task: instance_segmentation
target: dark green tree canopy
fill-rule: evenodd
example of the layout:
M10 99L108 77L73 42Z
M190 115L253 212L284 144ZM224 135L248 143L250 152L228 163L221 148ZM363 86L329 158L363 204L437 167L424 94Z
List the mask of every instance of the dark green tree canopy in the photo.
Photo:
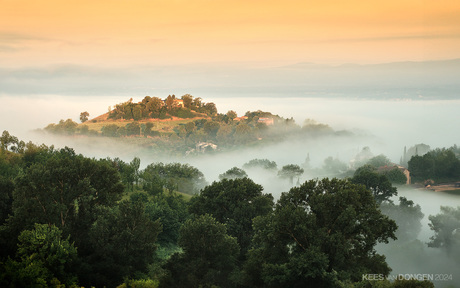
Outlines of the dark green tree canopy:
M161 227L160 220L152 221L149 216L145 212L145 207L143 203L139 201L131 202L124 199L118 206L111 208L105 208L104 211L91 227L88 240L92 247L92 253L85 255L85 260L91 265L83 267L81 282L101 287L105 286L114 287L123 281L124 277L134 278L136 273L147 273L148 264L152 261L156 247L155 243L158 235L161 231Z
M70 286L76 284L77 280L74 273L74 267L77 262L77 249L69 241L69 237L65 238L62 237L62 231L53 225L43 224L35 224L33 229L22 231L18 238L18 249L14 260L8 259L5 266L5 271L0 271L0 284L4 287L50 287L54 284L60 283Z
M225 225L219 222L210 215L206 214L193 219L187 220L180 230L179 245L183 249L183 253L173 255L166 266L170 272L161 283L163 287L234 287L231 275L236 268L237 260L239 253L239 247L235 237L227 235L227 230Z
M430 179L437 181L457 181L460 174L460 159L458 159L452 149L435 149L421 156L413 156L410 160L408 164L412 177L416 181L423 181Z
M393 187L391 183L385 175L377 173L376 168L366 165L357 169L354 175L350 181L356 184L361 184L371 191L374 196L376 202L379 204L386 201L391 203L391 197L397 195L397 188Z
M118 172L109 163L88 158L78 155L70 148L66 148L50 153L43 162L36 162L24 171L16 180L16 188L14 192L14 217L30 223L27 227L35 223L43 223L54 224L65 231L68 224L73 225L79 217L84 215L79 212L87 211L98 206L112 206L120 199L123 189Z
M250 178L241 178L239 179L224 179L218 182L214 182L210 185L205 187L200 194L192 198L189 210L192 213L198 215L210 214L220 222L227 225L228 233L232 236L236 237L243 253L249 248L253 234L252 221L256 216L265 215L271 212L273 205L273 196L270 194L262 194L263 187L255 183Z
M370 192L362 186L353 184L348 180L325 179L307 181L302 185L282 194L272 214L256 218L254 222L254 247L249 254L247 274L252 284L267 287L335 287L338 280L361 281L362 274L373 273L389 274L390 269L385 262L384 257L376 253L374 246L379 242L387 243L389 238L395 238L396 223L380 212Z

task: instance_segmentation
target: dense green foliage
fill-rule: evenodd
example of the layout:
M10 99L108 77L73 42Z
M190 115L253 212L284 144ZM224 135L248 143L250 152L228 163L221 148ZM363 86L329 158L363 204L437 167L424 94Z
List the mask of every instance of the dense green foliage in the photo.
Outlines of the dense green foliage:
M254 248L249 252L248 275L254 286L275 287L338 287L338 280L348 280L359 281L362 274L371 273L388 274L391 270L386 264L383 256L377 254L373 247L378 242L387 242L389 238L395 238L396 224L379 211L371 193L363 186L353 184L347 180L325 179L319 181L312 180L281 195L273 213L256 218L254 224L255 235L254 240Z
M69 243L69 237L62 239L62 231L53 225L43 224L35 224L33 230L26 230L22 231L18 238L19 242L17 251L14 260L10 258L6 262L3 273L0 280L1 287L45 287L50 286L54 283L61 283L68 286L76 284L76 278L73 270L77 259L77 250L73 244Z
M422 156L413 156L410 160L408 164L414 181L423 181L430 179L440 182L445 181L458 181L460 173L460 159L457 158L452 148L450 149L437 149L430 151Z
M391 202L391 197L397 195L397 188L393 187L391 183L385 175L377 173L375 168L371 166L367 165L356 170L354 175L351 180L354 184L361 184L371 191L374 197L375 201L379 204L386 202Z
M77 154L70 148L60 149L29 143L22 145L17 138L4 131L1 139L0 164L0 287L11 287L122 287L307 287L413 287L432 287L428 281L362 281L362 275L367 273L387 275L390 270L383 256L376 253L375 244L394 238L409 239L418 233L422 214L419 206L402 197L398 206L387 201L393 190L387 188L388 180L374 176L375 170L363 168L356 173L369 184L376 178L378 185L356 185L353 179L311 180L282 194L275 206L272 194L262 194L263 187L249 179L242 169L235 167L228 170L222 179L207 186L202 172L190 165L177 163L152 163L142 170L139 157L127 163L118 158L96 159ZM458 237L459 209L442 208L441 214L430 217L430 226L435 233L430 244L454 255L460 250ZM254 159L246 164L247 169L261 168L275 176L276 163L265 159ZM281 168L280 177L299 177L304 170L293 163ZM206 120L188 126L188 131L205 128ZM401 227L397 230L394 222L380 212L378 205L382 201L380 209ZM194 195L188 203L180 192ZM256 119L260 113L248 113L248 118ZM229 112L228 121L233 121L234 115Z
M207 214L199 216L195 219L189 219L182 227L180 231L179 244L184 253L177 253L169 260L166 266L169 272L167 276L163 281L161 287L234 287L231 279L233 273L237 266L237 257L239 254L239 247L236 238L228 235L226 226Z
M272 211L273 201L273 196L269 194L262 194L263 187L255 183L250 178L239 178L235 179L223 179L218 182L214 182L202 190L200 194L191 199L190 212L196 215L210 214L220 222L227 225L228 233L237 239L243 254L249 249L253 234L252 219L258 216L266 215Z

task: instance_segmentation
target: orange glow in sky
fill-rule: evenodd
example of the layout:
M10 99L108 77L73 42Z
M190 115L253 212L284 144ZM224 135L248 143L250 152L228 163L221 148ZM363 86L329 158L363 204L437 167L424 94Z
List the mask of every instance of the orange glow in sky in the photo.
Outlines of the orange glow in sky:
M69 0L0 0L0 66L5 67L15 67L72 64L106 66L141 65L171 65L200 63L250 62L272 64L306 62L339 64L344 63L376 63L396 61L416 61L460 58L460 0L427 1L422 0L350 1L332 0L315 1L233 0Z

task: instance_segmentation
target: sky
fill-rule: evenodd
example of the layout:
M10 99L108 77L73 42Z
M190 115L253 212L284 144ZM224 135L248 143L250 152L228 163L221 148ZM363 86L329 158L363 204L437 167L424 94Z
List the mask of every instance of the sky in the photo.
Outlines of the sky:
M65 64L85 65L101 67L116 67L146 65L179 65L197 63L252 63L256 65L282 65L303 62L330 64L357 63L362 64L404 61L422 61L460 58L460 0L425 1L421 0L349 1L329 0L316 1L298 0L275 1L271 0L111 0L0 0L0 68L40 67Z
M107 112L108 107L132 98L137 102L147 95L164 98L171 93L180 96L189 93L208 102L215 102L221 114L232 108L241 114L249 110L265 110L286 118L295 117L301 125L303 119L312 118L338 129L375 129L379 127L391 131L392 119L408 119L412 129L401 127L402 132L420 130L418 124L440 133L436 138L420 139L418 134L407 145L423 142L435 145L458 143L458 138L446 128L451 119L458 119L460 56L460 0L425 1L421 0L349 1L327 0L317 1L301 0L128 0L0 0L0 126L0 130L9 130L12 134L23 135L34 129L69 118L78 122L79 113L87 110L92 118ZM434 116L437 123L425 123L425 118ZM416 104L407 104L418 99L433 101ZM444 139L446 143L438 143L436 139ZM361 99L371 99L376 102L365 102ZM381 105L380 100L392 101Z

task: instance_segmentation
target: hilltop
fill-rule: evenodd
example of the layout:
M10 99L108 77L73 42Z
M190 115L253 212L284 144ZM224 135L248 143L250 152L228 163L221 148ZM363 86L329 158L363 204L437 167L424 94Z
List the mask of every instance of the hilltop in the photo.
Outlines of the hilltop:
M49 124L44 130L52 133L64 135L71 135L107 137L152 148L156 150L165 151L186 155L231 149L240 146L251 146L283 141L289 138L307 134L311 136L336 133L328 125L317 123L313 120L306 121L302 127L296 124L293 118L284 118L274 114L260 110L246 112L244 116L239 117L235 111L230 110L225 113L219 113L215 104L211 102L205 103L201 98L186 94L179 98L174 95L170 95L164 99L147 96L139 102L135 103L132 98L125 102L117 104L106 113L90 119L88 112L82 112L80 116L81 125L70 119L62 120L57 124Z

